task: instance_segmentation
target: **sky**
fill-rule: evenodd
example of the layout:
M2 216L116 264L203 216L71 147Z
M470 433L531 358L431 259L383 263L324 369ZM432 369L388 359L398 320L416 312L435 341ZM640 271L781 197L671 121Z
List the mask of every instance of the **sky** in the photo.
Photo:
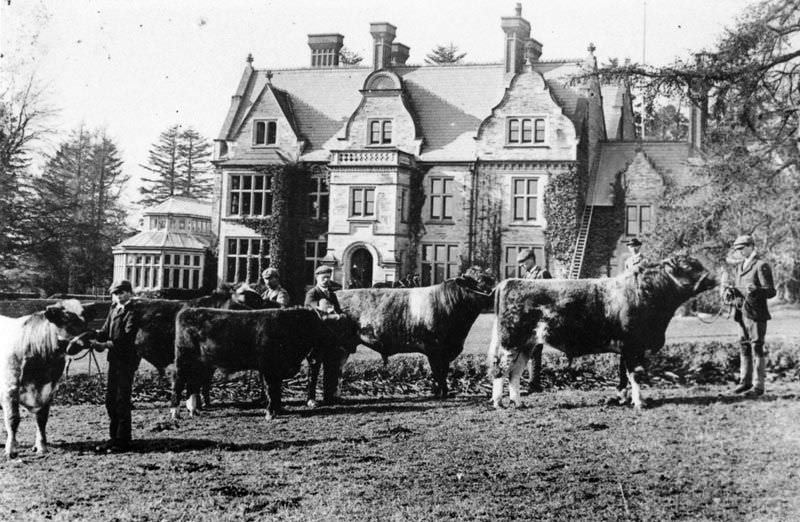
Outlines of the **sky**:
M196 0L3 0L0 4L0 81L4 85L33 71L45 89L45 100L59 112L47 123L55 132L48 142L38 145L42 153L54 150L59 140L81 124L103 130L117 142L123 154L125 173L132 178L124 197L128 201L137 199L137 179L147 172L139 165L146 163L148 150L163 130L174 124L190 126L212 140L218 134L249 54L253 53L255 68L307 67L311 61L306 35L314 33L343 33L345 46L371 61L370 22L389 22L397 27L396 41L411 47L409 64L421 64L433 46L452 43L467 53L466 62L501 62L504 42L499 17L513 15L516 1L500 0L292 0L288 1ZM726 26L731 26L754 0L522 0L522 14L532 25L531 35L543 44L542 60L583 57L590 42L596 46L595 54L601 63L616 58L660 65L712 46Z

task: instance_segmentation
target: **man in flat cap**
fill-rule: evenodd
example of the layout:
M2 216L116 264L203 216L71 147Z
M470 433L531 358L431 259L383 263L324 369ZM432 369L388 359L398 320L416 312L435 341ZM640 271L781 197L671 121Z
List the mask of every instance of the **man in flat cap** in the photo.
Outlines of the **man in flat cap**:
M745 332L741 338L740 351L740 384L734 389L734 393L745 393L749 396L759 396L764 393L765 385L766 361L764 344L767 322L771 318L767 306L767 300L776 295L770 266L757 255L753 239L750 235L741 235L735 241L733 247L744 259L736 268L735 286L744 296L744 302L741 311Z
M321 265L315 271L315 275L316 285L307 291L305 298L304 306L311 307L326 313L334 312L341 314L342 312L337 298L333 288L333 282L331 278L333 271L332 267L325 265Z
M640 252L642 244L640 240L634 237L626 242L630 255L626 260L624 264L624 271L632 271L644 263L644 257Z
M262 299L265 301L276 303L282 308L288 308L291 304L291 300L287 291L281 286L279 278L279 271L275 268L271 267L264 270L262 274L262 277L268 289L262 294Z
M517 254L517 261L518 265L521 265L526 269L522 279L536 280L534 279L551 279L552 277L550 273L545 269L536 264L536 258L534 249L524 249Z
M518 253L517 259L517 263L524 267L525 273L522 278L529 280L544 279L551 279L552 277L548 270L536 264L536 258L534 249L524 249ZM543 345L539 344L533 348L528 367L529 378L528 393L537 393L542 391L540 378L541 372L541 361Z
M137 332L133 309L130 305L133 293L131 283L125 279L114 284L110 288L113 303L103 326L97 333L96 340L91 343L92 348L98 351L108 350L108 376L105 403L110 422L109 430L110 440L105 444L96 449L102 452L113 452L128 451L131 441L131 398L133 378L139 362L134 343Z

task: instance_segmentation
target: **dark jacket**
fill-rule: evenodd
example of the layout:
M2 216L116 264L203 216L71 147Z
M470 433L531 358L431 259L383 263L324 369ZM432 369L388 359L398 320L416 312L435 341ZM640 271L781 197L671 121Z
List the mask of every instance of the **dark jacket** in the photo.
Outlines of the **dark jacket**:
M767 306L767 299L775 297L776 293L774 286L771 268L767 263L756 256L752 262L745 261L737 267L735 286L745 297L743 308L744 315L754 321L762 322L771 319ZM755 288L748 292L748 286Z
M330 290L326 291L317 286L315 286L308 290L305 297L304 306L317 308L318 304L321 299L327 299L334 308L334 312L341 314L342 312L338 300L334 291Z
M133 364L137 361L137 357L135 347L135 340L137 332L134 316L134 308L129 301L124 307L112 306L103 326L97 333L97 340L101 342L111 341L113 346L109 349L108 358L109 363L114 362L120 362Z

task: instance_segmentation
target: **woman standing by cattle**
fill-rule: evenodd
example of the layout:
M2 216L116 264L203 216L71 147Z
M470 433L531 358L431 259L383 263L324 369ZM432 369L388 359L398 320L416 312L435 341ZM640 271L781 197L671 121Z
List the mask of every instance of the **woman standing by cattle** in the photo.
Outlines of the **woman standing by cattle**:
M114 452L127 451L131 446L131 398L133 378L139 362L134 345L137 331L133 307L131 306L132 290L131 283L125 279L110 287L113 304L102 328L97 331L97 340L91 343L92 348L98 351L108 349L108 377L105 402L110 421L109 431L110 440L96 449L102 452Z

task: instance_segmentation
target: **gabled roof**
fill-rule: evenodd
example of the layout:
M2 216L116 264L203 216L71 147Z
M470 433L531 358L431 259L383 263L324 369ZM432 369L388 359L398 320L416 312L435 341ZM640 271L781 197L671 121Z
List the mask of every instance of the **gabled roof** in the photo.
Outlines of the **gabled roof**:
M491 115L491 109L502 99L508 80L502 63L486 64L461 64L445 66L413 65L393 67L393 71L402 77L409 101L418 118L424 140L421 155L421 160L474 160L475 150L474 137L482 120ZM293 115L298 134L309 140L301 159L307 161L327 161L330 150L338 148L337 136L361 102L363 83L373 69L364 67L335 67L270 70L272 87L285 113ZM534 68L543 74L556 102L563 108L565 114L576 123L581 119L580 100L583 96L580 90L565 86L558 80L575 66L575 60L536 63ZM240 106L232 106L220 135L229 138L231 129L238 128L248 110L267 83L267 70L257 70L248 81L248 87L238 89L243 92Z
M201 201L194 198L182 196L173 196L154 206L144 210L143 215L147 216L150 215L171 214L210 218L211 217L212 203Z
M690 143L682 142L604 142L600 144L600 157L597 173L593 205L604 206L609 206L613 204L613 187L617 174L626 169L640 150L644 153L654 167L663 175L683 185L688 185L691 181L691 173L689 166Z
M164 230L155 230L153 231L143 231L123 241L114 247L114 250L155 249L203 250L209 246L210 242L209 238L184 232L168 232Z

